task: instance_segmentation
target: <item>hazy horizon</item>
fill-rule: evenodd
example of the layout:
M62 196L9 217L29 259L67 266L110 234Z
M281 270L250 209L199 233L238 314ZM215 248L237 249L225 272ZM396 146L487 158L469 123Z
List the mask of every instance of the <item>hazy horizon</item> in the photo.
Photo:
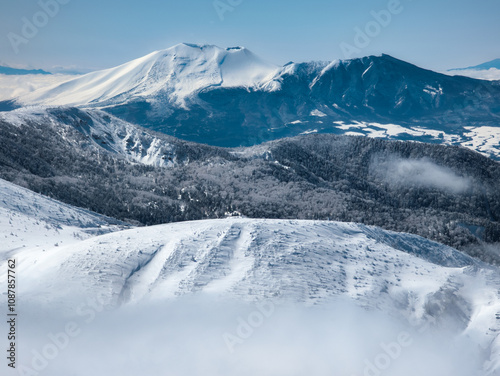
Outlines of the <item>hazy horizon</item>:
M267 3L262 0L249 1L239 0L196 0L181 2L148 0L139 4L130 0L103 3L91 0L84 3L73 0L20 0L6 4L1 15L0 64L21 68L36 68L50 71L69 70L89 71L113 67L155 51L168 48L179 43L212 44L222 47L244 46L268 62L281 65L291 61L300 62L317 60L328 61L385 53L428 69L441 70L476 65L500 57L498 37L500 26L495 17L500 12L500 3L490 0L484 1L480 6L464 0L457 1L445 0L438 3L427 0L398 0L343 2L314 0L307 2L295 0Z

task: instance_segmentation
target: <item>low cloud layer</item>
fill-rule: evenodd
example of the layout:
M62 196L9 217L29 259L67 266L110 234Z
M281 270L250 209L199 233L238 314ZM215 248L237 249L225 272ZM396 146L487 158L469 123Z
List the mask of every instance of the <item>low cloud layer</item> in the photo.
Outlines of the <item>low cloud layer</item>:
M377 159L372 162L371 167L371 172L377 177L388 184L394 186L399 186L427 188L437 189L457 194L467 191L472 186L472 181L468 178L457 175L454 171L447 167L441 166L427 158L415 159L405 159L396 157L392 157L384 160Z
M6 75L0 74L0 101L7 100L11 100L15 98L29 93L41 88L49 87L69 80L75 78L75 76L62 74L52 75Z
M96 312L94 318L86 308L84 315L68 318L59 317L56 312L26 311L20 341L20 360L25 374L59 376L135 376L139 375L214 376L238 375L243 376L343 375L350 376L422 376L467 376L480 375L482 355L474 344L456 339L455 334L430 330L423 333L403 322L379 312L367 311L347 302L340 301L320 307L277 306L260 308L255 305L238 303L221 303L200 299L194 299L109 311ZM64 336L59 335L70 322L77 323L78 331L53 358L54 346L50 352L51 338L58 338L64 343ZM52 359L39 359L46 352ZM35 365L44 366L35 371Z
M465 70L456 70L444 72L444 74L465 76L478 79L491 80L500 80L500 69L492 68L486 70L467 69Z

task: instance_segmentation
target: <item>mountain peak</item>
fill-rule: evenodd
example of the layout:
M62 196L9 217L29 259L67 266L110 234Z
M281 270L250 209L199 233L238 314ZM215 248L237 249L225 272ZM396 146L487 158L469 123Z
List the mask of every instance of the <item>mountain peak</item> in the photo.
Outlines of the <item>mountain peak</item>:
M244 47L232 47L224 49L214 45L201 45L186 43L181 43L164 50L160 50L116 67L87 74L52 88L36 91L19 99L21 103L56 105L85 106L119 104L139 98L150 99L155 96L168 97L172 101L182 105L189 96L205 88L214 86L227 87L257 87L271 79L280 68L264 61Z
M189 43L183 42L163 50L155 51L157 53L171 54L172 53L188 57L195 55L206 54L217 54L224 55L228 53L240 53L244 52L254 54L246 48L241 46L238 46L223 48L216 45L208 44L199 44Z
M207 45L209 44L202 45L190 43L189 43L184 42L179 45L189 46L187 47L189 47L201 49L209 47L216 47L218 46L212 45Z
M500 58L498 58L478 65L466 67L467 68L458 68L450 69L449 71L473 70L488 70L493 68L496 69L500 69Z
M173 51L177 52L186 51L194 50L198 52L199 53L202 51L207 51L214 50L221 51L224 49L215 45L207 44L199 44L182 42L166 49L160 51L167 51L171 52Z
M26 69L14 68L6 66L0 66L0 74L9 75L33 75L31 74L40 75L49 75L52 73L43 70L41 69Z

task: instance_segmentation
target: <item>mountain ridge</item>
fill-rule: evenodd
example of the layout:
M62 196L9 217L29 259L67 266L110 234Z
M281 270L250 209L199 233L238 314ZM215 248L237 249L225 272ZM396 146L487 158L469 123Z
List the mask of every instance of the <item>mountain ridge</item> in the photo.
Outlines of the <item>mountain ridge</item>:
M81 373L131 374L144 372L144 363L159 369L177 369L177 362L194 364L208 374L242 374L228 371L243 358L226 358L228 332L237 332L238 350L250 356L251 364L278 365L283 358L268 354L269 332L296 345L307 364L303 373L331 374L341 362L332 360L331 348L351 364L336 373L350 374L364 367L365 375L386 369L391 374L496 375L500 370L500 252L500 163L473 150L500 158L499 84L438 74L386 55L332 62L290 63L280 68L266 63L244 48L181 44L108 70L93 73L29 95L40 102L0 114L0 228L4 242L0 246L0 284L7 284L7 258L19 260L16 271L23 278L16 291L28 326L18 353L35 354L50 329L48 346L64 337L55 326L70 322L84 332L47 371L54 375L68 375L68 367ZM255 310L229 317L228 310L210 311L221 302L234 300L248 304L285 305L298 320ZM404 366L373 368L367 359L396 359L392 341L403 333L416 345L404 349ZM337 314L345 309L344 300L366 312L343 323ZM124 355L141 359L141 368L116 371ZM403 323L398 330L377 320L379 312ZM89 359L106 358L110 372L81 356L91 350ZM279 352L298 357L285 346L276 346ZM332 328L331 323L345 327L346 336ZM253 332L246 336L238 333L243 324ZM334 338L337 344L324 346L324 338ZM207 360L223 364L206 370ZM207 315L216 315L219 321L207 324ZM286 333L274 329L285 321ZM187 298L196 306L182 307ZM429 371L414 368L423 362ZM245 368L245 374L264 374ZM360 342L350 340L359 331ZM225 148L231 140L239 147ZM364 346L374 340L379 347Z
M290 63L280 67L266 63L244 47L222 48L211 45L180 44L168 49L158 51L111 69L90 73L49 89L42 89L17 99L17 106L31 104L70 106L101 109L129 122L185 140L225 147L249 146L276 139L310 133L359 134L367 135L380 134L380 129L392 128L383 137L395 139L466 145L494 157L500 156L500 83L442 74L425 69L386 54L361 58L328 62Z
M457 68L449 69L449 71L473 70L487 70L492 68L499 69L500 69L500 58L473 66L466 67L464 68Z
M466 251L491 263L500 263L494 244L500 240L498 186L500 170L497 162L465 148L392 141L362 137L313 134L281 139L251 147L230 149L189 142L142 128L95 109L57 108L41 109L24 109L0 114L0 176L57 199L132 223L148 225L168 222L222 217L233 214L257 218L331 219L376 225L391 230L412 232Z
M40 69L26 69L14 68L6 66L0 66L0 74L9 75L29 75L33 74L40 75L50 75L53 73Z
M3 260L17 251L28 248L45 250L54 247L54 243L58 245L75 244L84 239L110 232L122 230L130 227L130 225L112 218L97 214L81 208L74 207L36 193L6 181L0 178L0 191L2 199L0 201L0 232L2 236L2 242L0 246L0 259Z

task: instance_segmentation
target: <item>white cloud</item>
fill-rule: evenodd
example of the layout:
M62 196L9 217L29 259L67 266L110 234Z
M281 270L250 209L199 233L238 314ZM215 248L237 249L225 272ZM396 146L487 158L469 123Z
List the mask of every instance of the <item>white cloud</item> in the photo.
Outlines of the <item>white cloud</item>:
M0 101L13 99L19 96L24 95L40 88L47 87L61 83L77 77L74 75L65 75L61 74L49 75L6 75L0 74Z
M441 166L427 158L415 159L406 159L395 157L383 160L376 160L372 163L371 168L372 173L391 185L400 186L411 186L429 188L433 188L454 193L461 193L469 189L472 183L470 179L457 175L454 171L447 167Z
M477 79L492 80L500 80L500 69L492 68L486 70L467 69L465 70L456 70L444 72L446 74L455 76L457 75L469 77Z
M48 343L71 321L78 325L79 333L64 346L53 359L49 360L40 375L61 376L107 375L126 376L146 375L211 376L240 375L245 376L283 376L296 375L329 376L333 375L438 376L446 375L467 376L475 374L484 358L479 348L465 337L457 338L443 330L431 329L422 334L402 320L377 311L368 311L346 301L339 300L323 306L307 308L294 305L277 306L272 315L245 337L232 354L222 339L225 332L235 333L242 319L246 320L256 307L235 302L220 302L193 299L136 307L123 307L117 310L97 313L96 319L89 323L82 322L82 317L61 317L60 313L26 311L23 327L24 333L20 340L20 363L29 367L34 357L34 351L40 353L49 349Z

